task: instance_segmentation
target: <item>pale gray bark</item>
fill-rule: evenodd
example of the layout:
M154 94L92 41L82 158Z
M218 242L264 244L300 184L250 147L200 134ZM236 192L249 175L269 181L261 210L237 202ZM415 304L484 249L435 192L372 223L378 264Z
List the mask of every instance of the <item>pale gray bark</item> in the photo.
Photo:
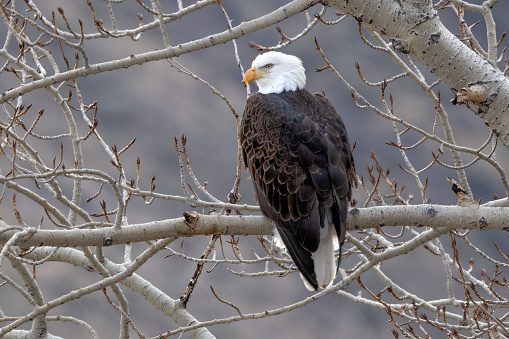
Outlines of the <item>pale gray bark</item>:
M32 333L28 331L18 330L14 330L9 333L4 335L2 338L5 339L33 339ZM51 339L65 339L59 336L49 334L44 338Z
M226 235L273 235L273 224L269 219L262 216L197 215L197 219L192 222L186 222L184 218L161 220L140 224L134 224L122 227L120 231L112 227L91 229L55 230L36 230L27 238L20 237L12 245L27 247L39 245L65 247L88 246L107 246L172 237L176 238L203 235L219 234ZM433 228L446 227L452 229L456 228L486 230L509 230L508 212L506 207L484 207L474 205L470 207L435 205L402 205L400 206L379 206L368 208L354 208L349 211L347 222L348 230L357 231L377 227L406 225L404 226L427 226ZM0 226L0 244L4 244L20 231L6 229L11 227L3 222L5 231Z
M392 0L326 0L327 5L355 18L362 23L363 27L379 33L393 42L394 48L403 53L408 53L414 57L433 73L456 94L463 88L469 88L481 84L487 86L486 99L479 103L470 102L466 103L473 112L479 115L496 134L507 148L509 145L509 81L495 65L470 49L466 44L462 42L443 25L431 0L396 1Z

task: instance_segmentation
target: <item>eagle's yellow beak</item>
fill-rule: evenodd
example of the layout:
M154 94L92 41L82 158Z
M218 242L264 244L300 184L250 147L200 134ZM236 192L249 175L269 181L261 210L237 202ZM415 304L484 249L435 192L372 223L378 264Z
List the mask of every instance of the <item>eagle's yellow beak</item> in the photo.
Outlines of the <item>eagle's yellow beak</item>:
M265 74L268 72L257 72L259 71L255 68L257 67L252 67L245 72L243 81L245 84L247 86L249 82L256 80L260 78Z

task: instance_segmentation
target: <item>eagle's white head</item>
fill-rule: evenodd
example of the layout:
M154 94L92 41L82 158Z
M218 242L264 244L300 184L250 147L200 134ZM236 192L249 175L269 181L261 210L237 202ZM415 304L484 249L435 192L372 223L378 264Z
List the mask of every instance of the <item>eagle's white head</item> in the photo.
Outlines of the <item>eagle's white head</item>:
M302 62L298 57L274 51L270 51L257 56L252 63L252 67L244 74L244 81L247 86L250 81L256 81L260 93L265 94L273 93L276 94L285 91L293 91L304 88L306 79L305 72Z

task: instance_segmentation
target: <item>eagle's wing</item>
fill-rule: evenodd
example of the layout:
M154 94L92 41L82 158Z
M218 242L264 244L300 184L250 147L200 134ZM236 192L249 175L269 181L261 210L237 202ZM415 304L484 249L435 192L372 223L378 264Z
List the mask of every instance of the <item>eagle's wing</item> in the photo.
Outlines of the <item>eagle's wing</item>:
M340 244L344 242L346 213L351 195L351 186L355 181L355 168L345 127L341 119L329 102L320 95L314 95L304 90L279 94L252 94L248 99L244 113L240 135L245 163L250 172L257 198L263 214L274 221L289 252L303 276L316 290L321 283L324 269L331 277L324 285L330 284L335 275L333 237L337 234ZM327 247L326 254L318 256L322 248ZM330 266L320 270L319 265ZM331 264L334 272L329 272ZM319 262L325 260L327 264Z

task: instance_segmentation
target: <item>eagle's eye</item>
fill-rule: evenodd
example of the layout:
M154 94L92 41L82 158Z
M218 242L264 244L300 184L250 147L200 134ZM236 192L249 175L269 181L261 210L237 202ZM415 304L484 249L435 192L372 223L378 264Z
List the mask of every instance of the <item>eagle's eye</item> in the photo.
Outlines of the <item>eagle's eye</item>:
M266 65L265 64L264 68L269 69L273 67L273 65L274 64L270 63Z

